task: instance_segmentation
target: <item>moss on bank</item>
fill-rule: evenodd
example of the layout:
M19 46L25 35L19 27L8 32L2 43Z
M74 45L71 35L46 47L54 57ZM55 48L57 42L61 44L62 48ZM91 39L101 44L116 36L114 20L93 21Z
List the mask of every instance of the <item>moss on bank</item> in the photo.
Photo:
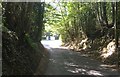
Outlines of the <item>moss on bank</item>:
M2 59L3 59L2 62L2 71L3 73L1 74L6 75L33 75L36 71L38 68L38 67L42 69L43 68L47 66L48 65L44 63L47 63L48 58L49 54L48 53L41 43L39 42L34 43L32 40L30 43L30 37L28 41L28 37L27 39L24 39L24 41L20 41L18 37L16 36L15 32L10 31L7 29L5 30L3 30L2 33ZM46 70L43 70L38 73L40 74L44 74L42 73ZM39 66L42 63L45 65L41 67ZM45 61L47 62L42 62ZM45 60L42 60L43 59Z

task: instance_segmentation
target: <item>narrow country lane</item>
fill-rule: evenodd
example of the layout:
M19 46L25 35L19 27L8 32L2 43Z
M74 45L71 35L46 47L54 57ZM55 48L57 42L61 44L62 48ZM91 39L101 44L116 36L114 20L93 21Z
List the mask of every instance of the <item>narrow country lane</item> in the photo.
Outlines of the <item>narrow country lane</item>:
M102 76L107 75L119 75L119 72L118 74L117 70L109 68L108 69L108 65L103 64L100 62L96 60L90 59L92 58L87 57L87 55L80 54L79 52L74 52L64 47L60 47L61 41L56 40L46 41L48 40L43 40L42 43L49 51L50 55L50 57L47 70L46 71L45 75L98 75Z

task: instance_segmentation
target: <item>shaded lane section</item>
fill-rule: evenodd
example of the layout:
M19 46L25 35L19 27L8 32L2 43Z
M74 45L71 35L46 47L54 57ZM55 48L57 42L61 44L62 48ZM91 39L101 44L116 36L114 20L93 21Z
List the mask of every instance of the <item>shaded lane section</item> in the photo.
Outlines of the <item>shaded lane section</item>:
M88 57L85 55L81 54L78 52L74 52L70 50L65 47L60 47L61 43L61 41L57 40L48 41L44 40L43 42L42 40L42 44L47 48L48 48L50 55L50 57L48 67L46 72L45 75L98 75L102 76L107 75L118 75L119 73L118 74L117 70L106 67L110 65L108 65L102 64L102 63L98 61Z

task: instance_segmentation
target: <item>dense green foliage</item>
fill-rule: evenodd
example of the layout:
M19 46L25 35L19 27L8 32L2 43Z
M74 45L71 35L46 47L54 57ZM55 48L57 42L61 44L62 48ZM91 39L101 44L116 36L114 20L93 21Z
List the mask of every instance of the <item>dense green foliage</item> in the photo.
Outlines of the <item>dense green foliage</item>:
M43 55L46 55L44 51L44 48L40 42L41 41L43 25L43 21L44 7L44 3L27 3L21 2L23 3L19 3L13 2L15 3L2 3L2 15L3 13L2 20L3 24L2 37L2 49L3 63L3 67L2 72L3 70L3 75L17 75L21 74L23 75L30 74L30 75L35 73L37 69Z
M64 43L64 44L68 45L74 49L78 51L86 49L90 49L90 53L97 54L96 56L99 57L101 54L102 49L107 47L107 46L111 41L115 40L115 45L117 50L118 49L120 28L120 23L119 19L120 13L120 3L110 2L92 2L94 3L86 2L62 2L60 3L50 3L46 5L47 10L45 10L46 18L47 20L49 16L50 17L45 24L50 24L47 26L51 27L48 29L51 30L59 32L61 35L62 40ZM54 18L57 21L52 20L50 20ZM116 55L117 55L118 51L116 51ZM96 51L94 52L91 51ZM118 57L114 57L116 58Z
M120 45L119 46L120 39L119 35L120 31L120 3L110 2L92 2L94 3L86 2L69 2L53 3L55 2L46 3L42 2L38 3L33 2L33 3L26 2L16 3L18 2L11 3L7 3L3 2L2 5L2 36L2 52L3 70L3 75L8 74L8 75L19 74L34 74L38 67L39 63L44 55L46 55L46 52L44 52L44 48L41 44L40 42L42 38L43 31L48 32L56 33L60 34L62 40L64 44L64 45L68 46L72 49L78 51L86 51L85 53L89 52L91 54L96 58L99 58L104 61L110 62L113 64L119 61L120 61L119 55ZM112 55L108 56L112 51ZM109 59L109 61L104 59Z
M41 36L42 32L39 32L42 30L43 26L43 18L44 8L44 4L42 3L19 3L21 4L17 3L3 3L3 22L5 26L6 27L12 31L16 32L17 35L19 39L19 36L21 40L24 39L25 36L30 35L31 38L35 41L39 41L42 39L38 38ZM17 13L16 11L17 9ZM18 24L19 23L21 24Z

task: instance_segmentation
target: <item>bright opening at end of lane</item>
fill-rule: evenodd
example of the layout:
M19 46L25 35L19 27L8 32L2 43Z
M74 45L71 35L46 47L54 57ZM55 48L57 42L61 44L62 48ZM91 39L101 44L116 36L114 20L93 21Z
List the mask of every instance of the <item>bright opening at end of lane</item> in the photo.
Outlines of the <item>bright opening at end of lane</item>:
M63 48L67 49L67 47L61 47L62 43L62 41L60 40L42 40L41 42L45 48L49 49L52 48Z

